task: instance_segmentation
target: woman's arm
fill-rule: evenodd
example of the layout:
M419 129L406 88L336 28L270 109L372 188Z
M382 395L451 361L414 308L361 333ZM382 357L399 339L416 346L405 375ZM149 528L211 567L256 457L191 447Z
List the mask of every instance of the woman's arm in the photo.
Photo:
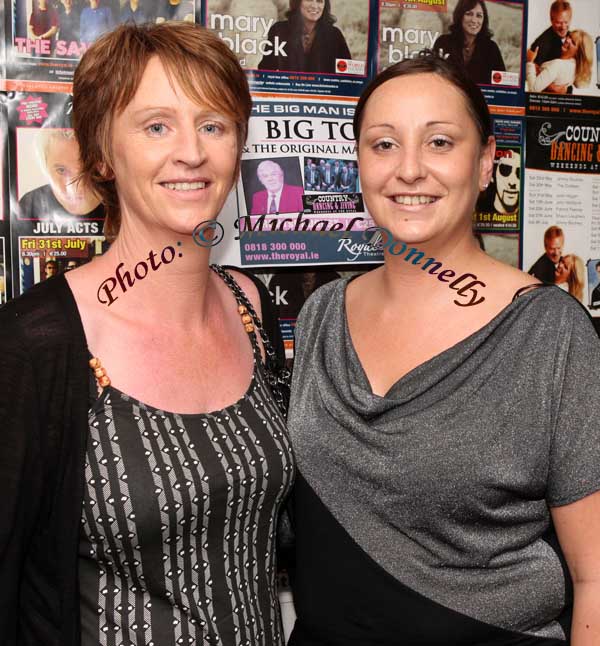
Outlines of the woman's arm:
M558 78L558 71L557 66L553 64L555 62L551 60L548 64L544 64L538 75L536 72L535 62L527 62L526 69L526 75L528 87L530 92L542 92L552 83Z
M269 53L265 53L258 65L258 69L263 70L272 70L279 69L278 59L279 57L274 54L276 36L278 35L279 29L278 25L282 23L275 23L269 30L267 38L269 42Z
M572 577L574 589L574 608L570 646L598 646L600 642L600 490L573 503L550 509L558 538Z
M335 58L342 59L351 59L352 56L344 36L341 30L337 29L338 33L338 42L335 50ZM334 68L335 66L335 60L334 62Z
M39 427L36 383L33 364L25 343L20 342L14 327L9 321L9 316L0 314L0 508L2 512L0 529L0 644L16 644L15 637L20 614L19 605L19 592L23 570L23 562L34 522L38 513L40 490L35 486L41 474L41 464L37 454Z
M53 26L45 33L43 34L38 38L43 39L48 39L52 37L56 34L58 30L58 26Z
M34 40L38 38L33 29L32 20L33 22L33 12L27 27L28 36L30 40Z
M501 51L497 44L493 41L491 41L493 48L494 54L492 58L492 69L496 71L505 71L506 67L503 59Z

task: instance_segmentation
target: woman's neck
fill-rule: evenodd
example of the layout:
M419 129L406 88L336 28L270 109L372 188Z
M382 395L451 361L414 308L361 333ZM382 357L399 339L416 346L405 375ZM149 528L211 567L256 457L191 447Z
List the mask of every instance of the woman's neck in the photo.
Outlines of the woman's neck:
M153 317L157 320L179 324L189 322L190 318L203 318L206 314L206 299L211 271L209 267L210 248L197 247L190 235L163 232L152 235L147 231L136 231L122 230L107 252L95 260L99 276L97 295L99 300L116 311L123 307L129 312L137 312L145 321Z
M464 40L463 45L465 48L472 48L474 45L476 38L475 36L465 34L464 36Z
M316 27L317 22L311 22L303 21L303 33L306 34L312 34L314 31Z
M438 244L426 243L406 243L403 252L401 246L391 247L398 255L386 253L384 273L385 278L384 282L385 288L390 297L396 292L398 297L406 290L413 291L418 294L420 290L429 288L432 281L440 282L437 276L441 271L451 270L454 275L450 273L444 274L448 281L466 274L478 274L487 257L470 231L466 231L463 236L459 234L458 242L455 237L453 242L447 240Z

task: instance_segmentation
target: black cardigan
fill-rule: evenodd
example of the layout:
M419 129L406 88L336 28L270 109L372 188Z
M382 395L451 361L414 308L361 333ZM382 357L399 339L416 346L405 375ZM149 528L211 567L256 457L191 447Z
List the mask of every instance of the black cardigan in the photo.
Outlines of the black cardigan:
M0 511L0 646L80 646L78 577L78 546L84 485L84 463L88 429L89 385L88 350L79 312L65 277L61 275L34 286L23 295L0 308ZM263 324L277 351L279 361L283 361L283 344L269 294L263 284L250 274L245 274L254 280L260 294Z

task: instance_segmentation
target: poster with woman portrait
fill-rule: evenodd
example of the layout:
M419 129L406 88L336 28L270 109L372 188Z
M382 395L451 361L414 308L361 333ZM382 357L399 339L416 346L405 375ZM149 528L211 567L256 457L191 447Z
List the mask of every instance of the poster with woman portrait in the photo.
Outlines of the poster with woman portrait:
M200 13L200 0L196 12L196 0L14 0L5 8L6 76L2 89L70 93L74 71L80 58L90 45L103 34L126 22L144 23L180 20L193 22Z
M524 0L441 0L437 2L405 2L401 0L380 0L377 67L381 70L406 58L415 58L422 49L434 50L441 56L452 59L465 69L470 78L480 86L492 113L508 115L524 115L524 99L521 79L525 8Z
M32 240L39 236L43 241L72 235L91 235L101 237L104 215L104 210L98 197L75 179L81 171L79 149L70 123L71 99L70 95L15 92L9 95L8 106L8 122L10 221L12 249L19 251L13 254L13 276L19 276L22 286L22 238ZM49 249L65 250L64 245L55 248L50 244Z
M600 42L600 3L596 0L537 0L529 3L526 54L526 104L528 114L536 116L567 116L577 118L588 118L600 115L600 78L598 74L598 46Z
M237 56L243 68L248 70L248 78L252 92L286 95L313 95L357 97L365 86L369 76L369 57L374 48L374 28L376 24L376 0L235 0L207 0L204 24L222 38Z
M525 201L523 232L523 268L541 280L557 284L575 297L596 317L600 317L600 309L593 307L590 298L598 280L595 266L590 261L600 258L600 125L597 120L582 120L547 118L529 118L527 122Z

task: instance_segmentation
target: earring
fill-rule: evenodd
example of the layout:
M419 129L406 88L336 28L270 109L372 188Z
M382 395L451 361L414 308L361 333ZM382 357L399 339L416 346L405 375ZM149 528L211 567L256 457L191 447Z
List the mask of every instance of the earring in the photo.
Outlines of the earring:
M483 186L482 190L481 188L482 191L487 189L489 185L489 183L485 183Z

